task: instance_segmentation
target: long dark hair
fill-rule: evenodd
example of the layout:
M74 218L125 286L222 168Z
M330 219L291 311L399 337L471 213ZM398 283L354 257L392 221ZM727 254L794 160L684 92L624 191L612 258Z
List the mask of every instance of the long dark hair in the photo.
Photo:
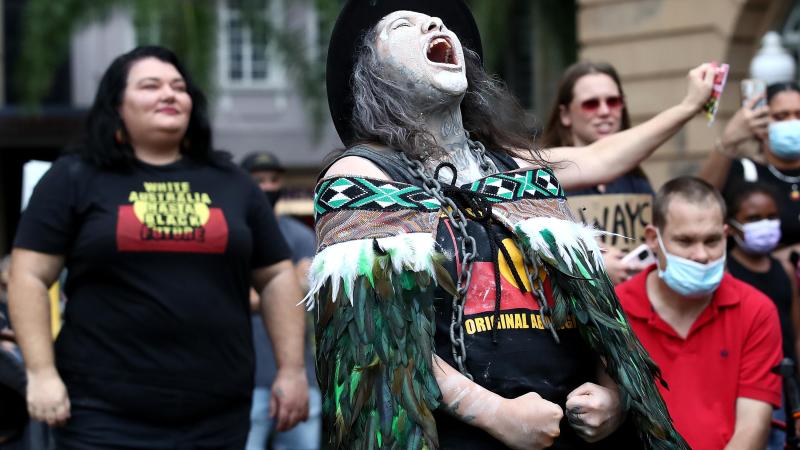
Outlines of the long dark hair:
M187 91L192 100L192 107L188 127L181 145L181 154L201 162L210 162L216 158L212 149L212 134L207 112L207 102L206 98L173 52L163 47L143 45L117 57L110 65L101 78L94 102L88 114L85 133L81 142L67 151L79 154L84 160L99 167L110 168L131 168L135 162L134 151L126 138L119 142L115 135L121 131L126 134L124 123L117 110L122 103L130 68L138 61L147 58L154 58L174 66L184 79Z
M574 146L571 130L562 124L560 118L560 111L562 106L568 108L574 97L574 86L580 78L592 74L604 74L610 77L617 86L620 95L624 100L624 93L618 73L612 65L602 62L583 61L574 64L567 68L559 83L556 99L550 114L542 136L541 147L550 148L568 146ZM623 102L620 130L625 130L631 127L630 117L625 103Z
M353 92L354 102L353 125L356 138L361 143L377 143L401 150L411 157L421 159L442 154L444 150L436 144L435 138L426 131L424 120L406 99L405 87L382 76L382 67L375 48L376 31L374 29L365 34L355 66L353 78ZM461 104L463 128L470 133L470 138L481 142L489 150L527 159L532 163L544 164L534 146L534 136L526 125L526 112L500 81L488 75L483 68L479 56L474 52L464 47L465 65L468 87ZM530 151L527 155L520 153Z
M603 62L582 61L574 64L567 68L560 81L555 102L549 116L547 124L544 130L540 144L544 148L551 148L569 146L575 146L571 130L562 124L560 118L560 111L562 106L568 108L574 97L574 86L580 78L592 74L604 74L610 77L616 85L620 96L624 99L625 97L620 78L616 70L611 64ZM627 130L632 126L626 102L623 101L621 114L620 131ZM649 181L647 176L640 166L636 166L627 174Z

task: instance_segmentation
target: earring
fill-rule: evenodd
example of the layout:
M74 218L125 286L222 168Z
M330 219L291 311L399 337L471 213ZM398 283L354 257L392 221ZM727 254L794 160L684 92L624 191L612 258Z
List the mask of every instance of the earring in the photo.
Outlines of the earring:
M114 136L115 142L119 145L123 145L127 143L126 137L124 132L122 128L119 128L115 131Z

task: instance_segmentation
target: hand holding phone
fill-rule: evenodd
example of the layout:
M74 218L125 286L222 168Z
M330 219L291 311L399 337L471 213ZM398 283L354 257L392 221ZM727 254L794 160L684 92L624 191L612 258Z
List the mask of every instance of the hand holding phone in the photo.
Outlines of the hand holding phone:
M753 110L766 106L766 84L763 80L755 79L743 79L740 85L742 101L742 106L747 106L751 99L759 98L757 102L751 106Z

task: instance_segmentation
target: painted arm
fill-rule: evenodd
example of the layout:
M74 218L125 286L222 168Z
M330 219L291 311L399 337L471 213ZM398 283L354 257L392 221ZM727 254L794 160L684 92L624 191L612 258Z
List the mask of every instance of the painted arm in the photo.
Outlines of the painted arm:
M648 157L661 145L670 138L687 122L698 113L710 95L713 82L714 74L710 64L702 64L688 73L688 93L681 103L666 110L644 123L629 129L606 137L584 147L562 147L543 150L543 157L553 164L555 172L562 186L568 190L573 190L610 182L630 171ZM530 164L518 158L518 163L525 166Z
M15 248L12 252L8 294L10 318L16 331L17 342L23 354L28 381L27 388L27 399L29 415L35 420L45 421L51 426L63 425L70 418L70 402L66 388L55 366L51 328L48 289L56 280L64 264L64 256L46 254L25 249Z
M549 447L560 434L559 423L563 415L561 407L544 399L536 393L531 392L513 399L506 399L484 388L466 377L437 356L434 356L433 365L434 374L442 394L442 404L451 414L464 422L482 429L514 450L536 450Z
M300 421L306 420L308 416L308 381L306 375L304 355L305 320L304 309L296 305L303 298L291 261L286 260L252 271L253 284L260 297L260 306L261 314L272 344L277 366L277 373L271 389L270 407L270 417L277 418L277 431L288 430Z
M386 180L391 180L379 167L367 159L357 156L347 156L335 162L326 172L322 177L341 176L351 176L355 175L377 179Z
M568 394L566 404L568 422L581 438L590 443L599 441L609 436L621 426L625 418L625 414L622 408L618 388L616 384L606 372L603 366L598 364L598 376L599 384L586 382Z
M726 446L724 450L746 450L766 448L771 422L772 410L772 406L768 403L748 398L740 397L736 401L736 417L734 433L731 439Z

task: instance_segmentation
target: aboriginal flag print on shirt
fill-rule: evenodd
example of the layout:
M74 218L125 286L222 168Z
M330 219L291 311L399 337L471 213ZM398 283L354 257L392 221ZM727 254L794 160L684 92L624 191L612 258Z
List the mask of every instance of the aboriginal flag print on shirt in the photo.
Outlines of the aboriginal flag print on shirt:
M157 182L143 182L142 190L129 192L128 204L119 206L116 233L117 247L120 252L133 252L142 251L159 252L224 253L228 239L228 227L223 211L213 205L212 197L207 193L193 191L190 181Z
M597 360L580 336L575 319L570 316L558 331L559 343L555 341L547 324L549 317L540 315L538 303L530 293L530 283L526 275L533 267L526 266L521 252L508 231L496 224L491 235L484 225L471 220L467 224L467 231L476 241L476 254L463 311L463 324L466 366L478 384L506 398L514 398L529 392L536 392L547 400L565 407L567 394L585 382L596 382ZM442 450L462 450L507 449L504 445L480 429L452 418L448 412L436 410L435 414ZM454 367L458 367L452 356L452 344L449 331L453 315L452 297L439 291L436 306L436 354ZM454 255L447 266L452 278L456 280L462 257L460 239L453 225L443 217L437 231L437 241L444 253ZM591 447L579 438L566 422L562 422L560 435L551 449L583 449ZM545 270L540 275L548 304L553 305L552 290ZM495 261L499 272L500 292L499 312L497 315ZM524 288L523 292L513 272L517 273ZM498 246L488 244L492 238L497 238ZM499 245L504 247L511 261L507 260Z

